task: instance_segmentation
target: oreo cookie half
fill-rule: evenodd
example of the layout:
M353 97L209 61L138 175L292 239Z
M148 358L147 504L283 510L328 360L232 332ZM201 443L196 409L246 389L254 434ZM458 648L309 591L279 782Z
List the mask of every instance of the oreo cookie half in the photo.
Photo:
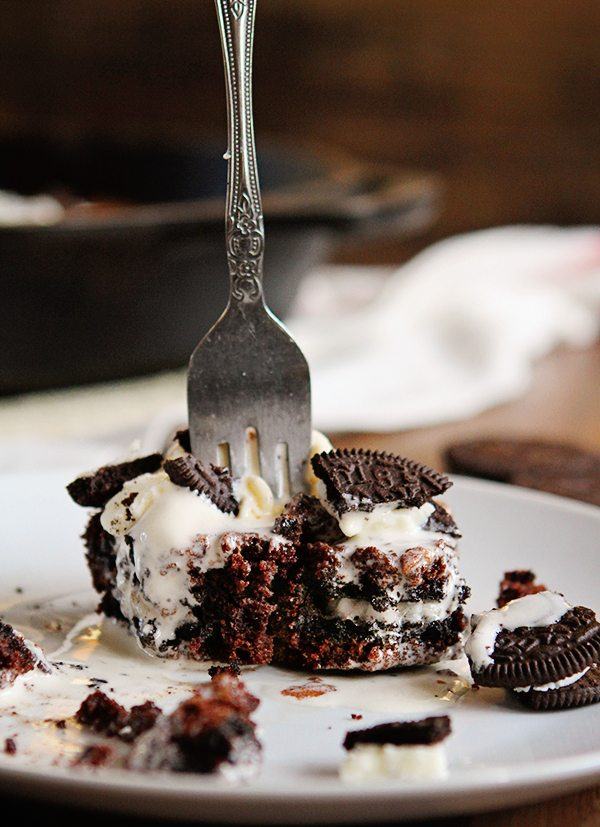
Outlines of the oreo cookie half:
M72 499L81 506L99 508L103 507L113 496L119 492L125 483L144 473L153 473L160 468L162 461L162 455L158 453L157 453L112 465L103 466L94 473L80 476L67 486L67 490Z
M233 482L228 470L213 465L205 466L190 454L174 459L165 461L163 467L172 482L177 485L205 495L223 512L237 514L239 510L239 505L233 493Z
M493 610L472 619L473 631L465 647L475 684L512 689L517 687L540 686L559 681L576 674L600 661L600 624L592 610L583 606L570 607L561 595L546 591L511 601L502 609Z
M333 509L340 515L352 511L372 512L376 505L393 502L404 508L419 507L434 497L443 494L452 484L447 477L422 464L384 452L359 449L342 449L314 455L311 460L314 473L325 486L327 498Z
M512 691L510 695L528 708L538 711L550 711L574 708L600 702L600 669L597 665L587 670L583 676L571 684L554 689L537 689L533 687L528 691L518 692Z

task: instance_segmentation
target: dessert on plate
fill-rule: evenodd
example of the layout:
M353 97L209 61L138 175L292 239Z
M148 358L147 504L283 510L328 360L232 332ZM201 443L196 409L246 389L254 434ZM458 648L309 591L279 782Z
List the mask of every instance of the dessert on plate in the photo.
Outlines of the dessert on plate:
M264 480L254 473L233 480L226 469L200 463L190 452L188 431L179 431L163 456L154 454L107 466L75 480L67 489L77 504L93 508L84 537L93 584L101 596L100 611L128 626L146 652L159 656L242 663L276 663L311 669L351 669L374 670L429 663L461 653L467 622L462 607L470 592L459 572L457 542L460 535L451 514L438 499L452 484L446 477L421 464L383 452L359 450L334 450L321 434L315 437L305 490L277 502Z

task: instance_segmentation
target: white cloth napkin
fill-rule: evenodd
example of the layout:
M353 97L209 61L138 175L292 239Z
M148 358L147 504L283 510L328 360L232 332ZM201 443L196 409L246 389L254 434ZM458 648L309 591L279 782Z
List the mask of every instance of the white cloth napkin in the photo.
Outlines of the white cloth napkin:
M311 275L304 281L289 327L309 359L312 374L315 426L328 432L397 430L463 418L525 392L534 361L561 343L576 347L589 345L600 332L600 228L518 227L475 232L438 243L398 269L332 267ZM80 462L83 468L98 465L123 451L132 438L143 436L143 449L158 447L170 428L186 420L184 370L144 379L42 394L0 402L0 469L53 467Z
M383 281L381 271L331 270L314 274L304 282L295 315L288 325L307 356L312 371L315 424L325 431L387 431L422 426L463 418L523 393L529 384L533 361L561 343L582 347L592 342L600 331L600 228L567 229L519 226L474 232L435 244Z

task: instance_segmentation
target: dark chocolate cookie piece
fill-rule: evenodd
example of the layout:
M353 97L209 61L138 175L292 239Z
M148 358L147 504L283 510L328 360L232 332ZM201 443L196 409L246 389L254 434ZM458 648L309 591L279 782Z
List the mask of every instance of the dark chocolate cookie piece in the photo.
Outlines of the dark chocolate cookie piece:
M103 466L94 473L79 477L67 486L67 490L72 499L79 505L87 507L101 508L116 494L120 491L124 483L144 473L153 473L160 468L162 461L162 454L155 453L150 455L129 460L118 464Z
M535 582L537 576L530 570L513 570L504 573L504 577L500 584L500 588L499 595L497 599L497 607L501 608L511 601L520 598L547 590L547 586Z
M527 707L537 711L549 711L573 708L600 702L600 668L596 666L589 669L584 676L574 683L558 689L543 691L537 691L533 689L527 692L512 692L511 696Z
M223 512L237 514L239 509L239 505L233 493L233 482L228 470L213 465L205 466L190 454L174 459L165 461L164 469L174 484L182 487L186 487L193 491L204 494Z
M384 452L359 449L342 449L314 455L311 460L314 473L325 485L327 497L333 508L340 514L355 510L372 511L377 504L397 502L400 507L419 507L433 497L443 494L452 484L447 477L420 463Z
M600 625L592 609L576 606L566 612L557 623L541 627L522 627L512 631L503 628L498 635L491 655L493 663L478 671L473 671L473 677L477 685L507 688L542 685L560 680L577 673L600 660Z
M360 744L381 745L389 744L398 746L409 745L429 745L441 742L451 733L451 724L449 716L433 716L420 720L414 721L385 723L367 729L350 731L346 735L342 746L349 751Z
M175 434L175 439L186 453L191 453L191 441L189 429L179 429Z
M451 514L445 506L438 502L433 501L435 508L425 524L424 529L428 531L447 534L457 539L462 536Z
M600 474L600 455L572 445L535 440L515 439L478 439L454 444L447 448L445 458L448 469L453 472L505 482L514 482L515 475L524 473L541 475L564 474L575 476L591 473Z
M513 475L512 484L550 493L600 506L600 467L580 474L572 474L567 471L552 473L518 472Z

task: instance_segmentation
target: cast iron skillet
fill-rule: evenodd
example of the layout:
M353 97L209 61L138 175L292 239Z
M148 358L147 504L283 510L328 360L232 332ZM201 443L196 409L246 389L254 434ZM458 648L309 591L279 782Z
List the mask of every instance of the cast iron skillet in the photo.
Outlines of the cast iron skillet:
M0 394L131 376L184 365L196 343L225 307L227 282L223 218L226 165L217 146L141 145L104 140L53 141L23 136L0 141L0 188L25 193L58 192L98 202L95 208L69 210L64 220L50 226L0 227L0 271L2 275L4 316L0 331ZM260 165L267 236L265 288L270 305L284 319L303 274L322 260L333 245L352 235L407 234L430 223L437 189L430 178L336 160L327 153L309 154L279 146L261 147Z

